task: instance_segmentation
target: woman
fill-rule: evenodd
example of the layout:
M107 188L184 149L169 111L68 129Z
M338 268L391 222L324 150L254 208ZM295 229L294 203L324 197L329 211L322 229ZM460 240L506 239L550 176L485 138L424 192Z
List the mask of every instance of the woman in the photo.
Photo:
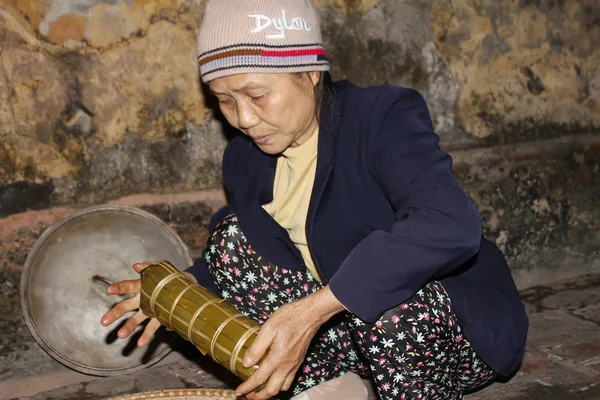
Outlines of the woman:
M236 390L256 400L278 397L365 399L365 390L357 375L371 378L381 399L460 399L462 394L515 371L523 356L528 320L501 252L481 235L480 216L452 173L450 157L439 149L425 101L416 91L400 87L384 86L363 89L346 82L332 82L316 11L308 0L209 0L199 35L199 58L201 77L219 101L220 108L229 123L243 133L229 144L223 158L223 180L229 195L229 205L212 216L211 233L204 255L187 271L194 280L231 301L237 308L263 325L243 365L261 364L253 376ZM139 306L139 281L117 283L107 289L110 294L132 293L137 296L120 304L103 317L104 326ZM125 338L147 317L138 311L118 333ZM138 344L146 345L160 324L151 320ZM268 380L265 389L257 393L252 391ZM137 271L148 264L136 264Z

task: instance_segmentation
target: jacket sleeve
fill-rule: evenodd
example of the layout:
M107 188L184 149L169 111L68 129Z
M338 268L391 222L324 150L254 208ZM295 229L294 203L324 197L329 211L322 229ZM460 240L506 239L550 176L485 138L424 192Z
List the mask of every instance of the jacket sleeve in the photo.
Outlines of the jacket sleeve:
M329 282L331 290L347 309L366 322L374 322L388 310L406 301L432 280L451 273L478 252L481 236L481 222L479 214L453 174L451 157L438 148L439 138L434 132L425 100L417 91L405 89L405 93L391 106L377 129L372 129L374 137L371 154L372 163L370 168L395 213L395 220L390 231L374 230L354 248Z

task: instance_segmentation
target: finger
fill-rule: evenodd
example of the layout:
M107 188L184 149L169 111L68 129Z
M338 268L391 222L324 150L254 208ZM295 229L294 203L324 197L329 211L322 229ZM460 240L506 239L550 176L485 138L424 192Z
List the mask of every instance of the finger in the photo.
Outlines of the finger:
M276 372L269 379L267 384L264 389L257 393L251 393L252 400L266 400L271 398L277 395L282 389L284 383L287 378L287 374Z
M259 366L245 382L238 386L235 393L239 396L250 393L268 381L280 366L281 362L281 359L277 359L273 353L269 353L269 355L261 362ZM285 378L288 374L290 369L285 369ZM281 386L285 379L281 378Z
M244 358L242 364L245 368L249 368L257 364L262 357L270 346L274 337L274 333L269 327L266 323L261 329L258 334L256 339L248 349Z
M116 305L108 312L102 317L101 322L102 325L107 326L111 324L120 318L125 314L129 312L133 311L139 308L139 296L137 295L121 302Z
M296 375L297 370L290 374L289 375L285 381L281 389L281 391L288 391L293 383Z
M138 311L138 312L128 319L126 323L118 332L118 337L123 339L129 337L134 330L145 320L148 318L142 311Z
M139 292L141 288L141 282L138 278L137 280L126 280L115 283L111 285L107 286L106 291L107 294L112 295L135 294Z
M161 325L159 321L155 318L152 318L146 327L142 335L138 341L137 343L139 347L142 347L148 344L156 332L160 327Z
M275 368L270 367L268 361L266 360L262 362L260 367L252 373L252 374L247 380L237 387L235 391L237 396L240 397L244 395L247 395L266 382L273 373Z
M139 273L144 269L151 265L156 264L157 264L157 262L145 261L146 262L138 263L134 264L133 267L135 271Z

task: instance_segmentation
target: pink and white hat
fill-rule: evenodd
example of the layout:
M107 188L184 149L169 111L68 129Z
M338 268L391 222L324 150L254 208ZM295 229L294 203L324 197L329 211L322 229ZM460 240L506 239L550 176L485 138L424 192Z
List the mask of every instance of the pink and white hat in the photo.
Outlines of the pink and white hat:
M201 24L198 40L198 55L201 77L204 83L223 76L245 73L288 73L329 70L329 63L322 41L319 15L310 0L209 0L207 4L205 14Z

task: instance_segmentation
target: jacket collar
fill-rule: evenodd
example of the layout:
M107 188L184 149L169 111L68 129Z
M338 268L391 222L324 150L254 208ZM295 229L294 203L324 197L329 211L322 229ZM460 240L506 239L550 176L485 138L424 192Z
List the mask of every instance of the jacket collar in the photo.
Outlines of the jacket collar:
M330 177L335 157L335 151L339 134L342 116L342 89L336 86L334 90L326 95L321 106L319 138L317 160L317 166L314 184L308 211L306 226L306 231L309 247L311 247L312 230L314 225L314 219L320 202ZM316 259L314 263L319 263Z

